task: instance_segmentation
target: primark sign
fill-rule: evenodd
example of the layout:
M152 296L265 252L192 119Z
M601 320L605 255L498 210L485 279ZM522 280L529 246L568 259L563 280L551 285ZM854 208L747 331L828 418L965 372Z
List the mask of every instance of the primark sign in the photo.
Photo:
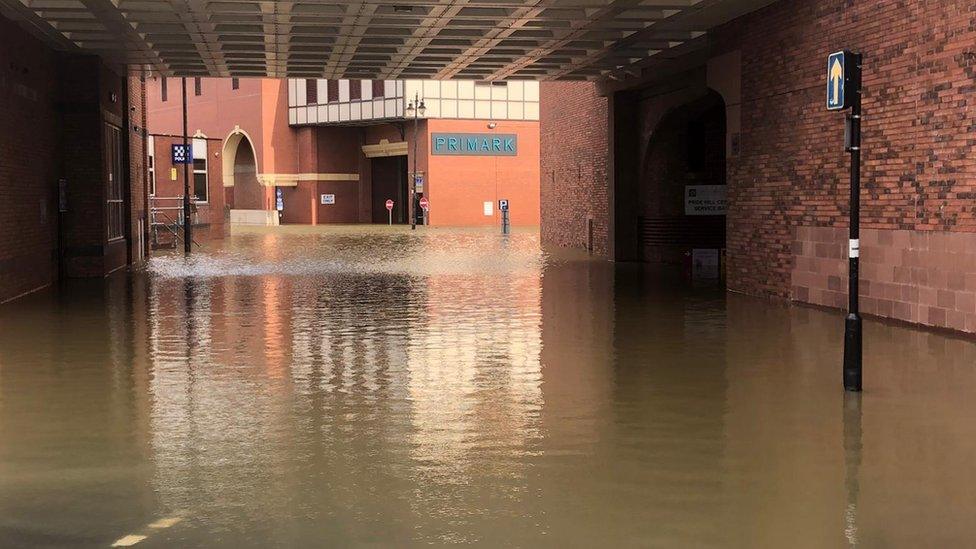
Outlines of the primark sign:
M476 156L516 156L518 148L518 138L516 134L474 133L431 133L431 150L433 155Z

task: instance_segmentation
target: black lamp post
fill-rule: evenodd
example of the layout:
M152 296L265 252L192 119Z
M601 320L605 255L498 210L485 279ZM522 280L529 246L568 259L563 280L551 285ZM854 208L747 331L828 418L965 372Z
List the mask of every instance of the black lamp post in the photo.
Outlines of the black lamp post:
M419 119L424 116L426 109L424 102L419 97L419 93L415 93L415 99L410 102L406 108L406 115L414 119L414 143L413 166L413 172L410 183L408 214L410 218L411 230L416 230L416 184L418 173L418 155L419 133Z

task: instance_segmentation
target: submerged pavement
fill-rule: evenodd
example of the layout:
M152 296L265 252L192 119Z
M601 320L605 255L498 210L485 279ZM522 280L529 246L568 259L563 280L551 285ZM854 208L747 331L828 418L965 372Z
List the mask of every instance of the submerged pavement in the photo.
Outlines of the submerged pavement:
M841 391L842 315L670 282L632 265L616 265L571 254L542 252L535 232L517 232L506 239L494 231L373 227L286 228L243 230L185 260L180 256L156 257L145 270L102 281L83 281L0 306L0 546L190 547L397 546L461 543L495 546L902 547L963 545L976 537L976 404L976 343L952 336L866 321L864 394L850 396Z

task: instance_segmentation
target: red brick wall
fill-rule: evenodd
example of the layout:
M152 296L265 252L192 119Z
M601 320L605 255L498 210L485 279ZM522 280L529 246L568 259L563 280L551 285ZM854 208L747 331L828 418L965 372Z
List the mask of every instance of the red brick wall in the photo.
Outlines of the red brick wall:
M0 302L50 284L57 278L57 184L60 167L58 157L57 60L54 54L6 19L0 18L0 57L4 60L0 70L0 228Z
M730 163L729 286L748 293L789 296L790 273L794 260L790 247L798 226L845 227L847 221L848 155L843 152L843 115L824 110L824 70L826 54L843 47L864 53L862 225L869 228L976 232L976 213L970 204L976 177L972 111L976 101L976 5L969 1L909 2L886 0L867 2L785 0L734 22L714 33L724 48L742 50L742 155Z
M131 181L129 203L130 217L130 256L133 260L147 256L148 249L147 182L146 157L148 153L146 138L146 90L145 81L140 77L128 77L127 82L128 104L130 109L129 146L130 167L129 176ZM139 236L139 220L143 220L142 237ZM140 242L143 248L139 250Z
M351 127L321 127L305 129L301 131L315 132L315 162L307 168L303 167L301 171L310 173L329 174L360 175L360 180L348 181L319 180L313 183L311 190L312 207L316 210L316 222L321 224L336 223L356 223L361 221L361 164L364 129ZM321 205L321 194L336 194L336 203L331 205Z
M145 213L143 146L144 108L141 82L124 76L124 70L110 67L96 56L56 54L13 23L0 16L0 57L10 60L0 71L0 225L6 229L0 233L0 302L51 284L60 276L103 276L142 255L128 244L137 242L138 221ZM109 243L106 232L106 195L107 169L104 145L107 123L120 128L121 172L112 174L123 181L124 214L123 238ZM58 179L66 180L67 213L58 213Z
M347 174L358 173L359 167L359 160L363 153L361 149L362 141L362 129L351 127L321 127L315 129L317 136L317 173L342 173Z
M608 184L608 100L598 95L595 84L575 82L542 82L541 87L541 152L541 236L543 245L584 248L587 244L587 219L593 219L593 245L595 254L605 255L609 253L610 198Z
M154 150L156 187L155 196L157 205L165 207L178 206L181 202L174 200L162 200L167 197L182 197L184 189L184 168L182 164L173 165L171 148L173 144L183 144L182 136L154 135ZM220 155L223 143L218 139L206 138L207 149L208 195L206 203L202 201L196 204L195 224L215 226L216 231L211 231L215 236L223 230L225 203L225 196L222 175L222 164ZM193 192L193 173L190 165L191 193ZM172 167L176 167L176 179L172 179ZM167 215L176 216L175 212L169 211Z
M497 120L494 128L488 128L488 122L481 120L429 120L426 125L426 132L422 131L419 152L427 161L427 196L430 201L429 221L431 225L450 226L500 226L501 215L497 208L497 200L508 199L510 204L510 221L513 226L537 227L540 222L540 151L539 123L532 121ZM517 154L513 156L462 156L434 155L429 152L432 134L439 132L451 133L512 134L518 135ZM484 215L484 202L494 203L491 216Z
M317 183L313 181L303 181L294 186L281 187L284 208L281 214L280 222L286 224L315 224L317 220L316 193Z
M736 51L741 54L740 154L728 160L729 207L728 224L728 284L730 289L756 295L771 295L839 307L846 289L843 257L833 257L836 235L843 235L847 224L849 157L843 150L843 115L825 111L825 64L828 53L845 48L864 53L864 110L862 172L862 227L877 243L864 242L865 312L938 326L969 330L971 297L976 287L960 286L960 281L976 280L976 266L940 239L976 235L976 209L972 203L976 181L976 128L972 114L976 101L976 4L968 0L851 2L843 0L783 0L709 32L713 55ZM572 235L580 220L572 185L555 185L550 179L552 171L569 171L586 148L603 157L607 148L605 136L587 137L583 147L570 146L587 126L607 127L584 104L586 84L543 84L543 237L546 242L582 246ZM672 97L647 93L641 112L665 112ZM810 230L830 230L831 244L820 242L821 258ZM931 271L922 275L915 256L932 262ZM906 269L914 269L914 279L905 279Z
M861 231L861 282L859 290L861 311L866 314L968 332L976 332L976 232L866 229ZM839 227L800 227L796 229L796 239L793 243L794 263L791 273L791 298L798 301L839 308L847 307L847 229Z
M358 182L352 181L319 181L317 185L316 193L313 198L317 212L318 223L360 223L360 211ZM335 204L329 205L321 204L321 194L335 194Z

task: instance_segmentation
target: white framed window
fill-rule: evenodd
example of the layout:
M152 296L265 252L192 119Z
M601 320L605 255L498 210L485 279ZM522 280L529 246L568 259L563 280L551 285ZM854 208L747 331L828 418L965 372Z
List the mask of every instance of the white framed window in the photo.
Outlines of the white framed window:
M198 203L207 203L209 198L208 194L207 151L207 144L206 139L194 138L192 146L193 160L193 186L192 191Z

